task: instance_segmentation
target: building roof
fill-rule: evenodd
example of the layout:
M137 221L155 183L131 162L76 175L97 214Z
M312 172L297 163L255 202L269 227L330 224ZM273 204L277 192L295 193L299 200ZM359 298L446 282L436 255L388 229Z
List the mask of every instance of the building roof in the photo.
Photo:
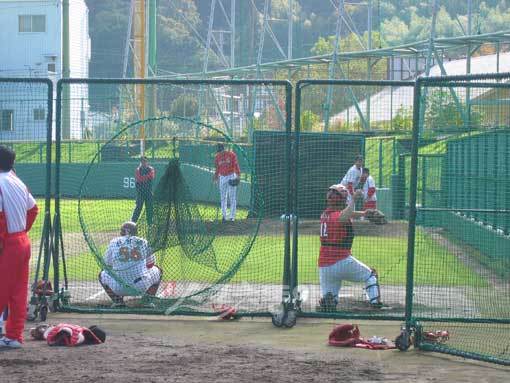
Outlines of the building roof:
M399 109L403 109L412 110L413 104L413 87L386 87L377 94L370 96L370 122L389 121L395 117ZM473 57L471 59L471 67L470 74L482 74L510 72L510 52L499 53L499 60L497 54ZM467 74L467 59L460 59L443 63L446 75L450 76ZM347 121L360 120L358 110L354 105L331 117L331 121L333 124L339 121ZM492 90L489 88L475 88L471 90L470 98L475 99ZM436 65L430 69L430 76L432 77L444 75L443 74L439 65ZM465 88L455 88L455 93L460 101L464 101L466 96ZM367 112L367 100L359 101L357 105L364 116Z

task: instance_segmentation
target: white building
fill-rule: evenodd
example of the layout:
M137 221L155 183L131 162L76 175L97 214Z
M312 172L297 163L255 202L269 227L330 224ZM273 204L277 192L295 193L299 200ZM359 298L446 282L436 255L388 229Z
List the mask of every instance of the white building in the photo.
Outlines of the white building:
M47 137L45 129L47 108L45 95L41 87L29 87L19 84L1 83L1 77L32 77L49 78L53 81L56 92L56 81L62 77L63 25L63 0L0 0L0 141L29 140L43 140ZM91 48L88 25L88 9L84 0L69 0L69 35L70 77L88 77ZM88 115L88 89L84 86L73 86L71 93L71 111L81 110L80 116ZM85 118L72 118L69 129L71 138L81 138L87 122Z

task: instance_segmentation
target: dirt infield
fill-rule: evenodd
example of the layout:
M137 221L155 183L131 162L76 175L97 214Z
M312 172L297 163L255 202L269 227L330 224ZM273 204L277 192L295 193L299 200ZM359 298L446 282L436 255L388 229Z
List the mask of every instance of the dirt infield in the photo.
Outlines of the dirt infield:
M327 335L336 322L300 319L296 328L284 330L273 327L268 319L245 320L230 322L193 318L87 315L53 314L49 319L50 323L67 322L89 326L96 323L107 331L107 341L104 345L72 348L51 348L43 342L27 340L23 349L0 351L0 381L5 383L18 382L144 382L366 382L493 382L506 381L510 369L503 367L436 354L411 351L404 353L395 350L379 351L334 348L326 345ZM398 333L399 322L359 322L362 335L368 337L374 335L393 337Z

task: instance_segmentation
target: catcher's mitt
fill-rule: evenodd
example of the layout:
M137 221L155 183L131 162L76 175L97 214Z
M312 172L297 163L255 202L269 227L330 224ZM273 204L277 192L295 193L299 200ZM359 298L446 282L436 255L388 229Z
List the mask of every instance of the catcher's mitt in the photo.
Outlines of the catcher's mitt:
M372 210L367 210L365 214L365 216L371 223L376 224L383 225L381 224L386 224L387 222L385 215L379 210L374 209Z
M239 177L234 179L230 179L228 182L229 185L235 187L239 185L240 181Z
M362 341L359 329L357 325L346 324L342 324L335 327L332 331L329 336L329 345L334 346L341 347L345 347L354 346Z

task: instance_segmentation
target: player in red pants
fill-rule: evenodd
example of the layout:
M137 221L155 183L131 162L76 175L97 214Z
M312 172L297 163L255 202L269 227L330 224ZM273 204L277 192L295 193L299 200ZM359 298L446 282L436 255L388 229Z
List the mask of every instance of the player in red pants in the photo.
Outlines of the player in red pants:
M31 245L27 234L36 218L38 212L38 208L34 199L25 185L16 175L13 169L16 154L12 150L4 146L0 146L0 276L0 313L8 307L9 315L5 325L5 335L0 340L0 348L20 348L23 341L23 333L26 315L29 268L29 262L31 254Z

